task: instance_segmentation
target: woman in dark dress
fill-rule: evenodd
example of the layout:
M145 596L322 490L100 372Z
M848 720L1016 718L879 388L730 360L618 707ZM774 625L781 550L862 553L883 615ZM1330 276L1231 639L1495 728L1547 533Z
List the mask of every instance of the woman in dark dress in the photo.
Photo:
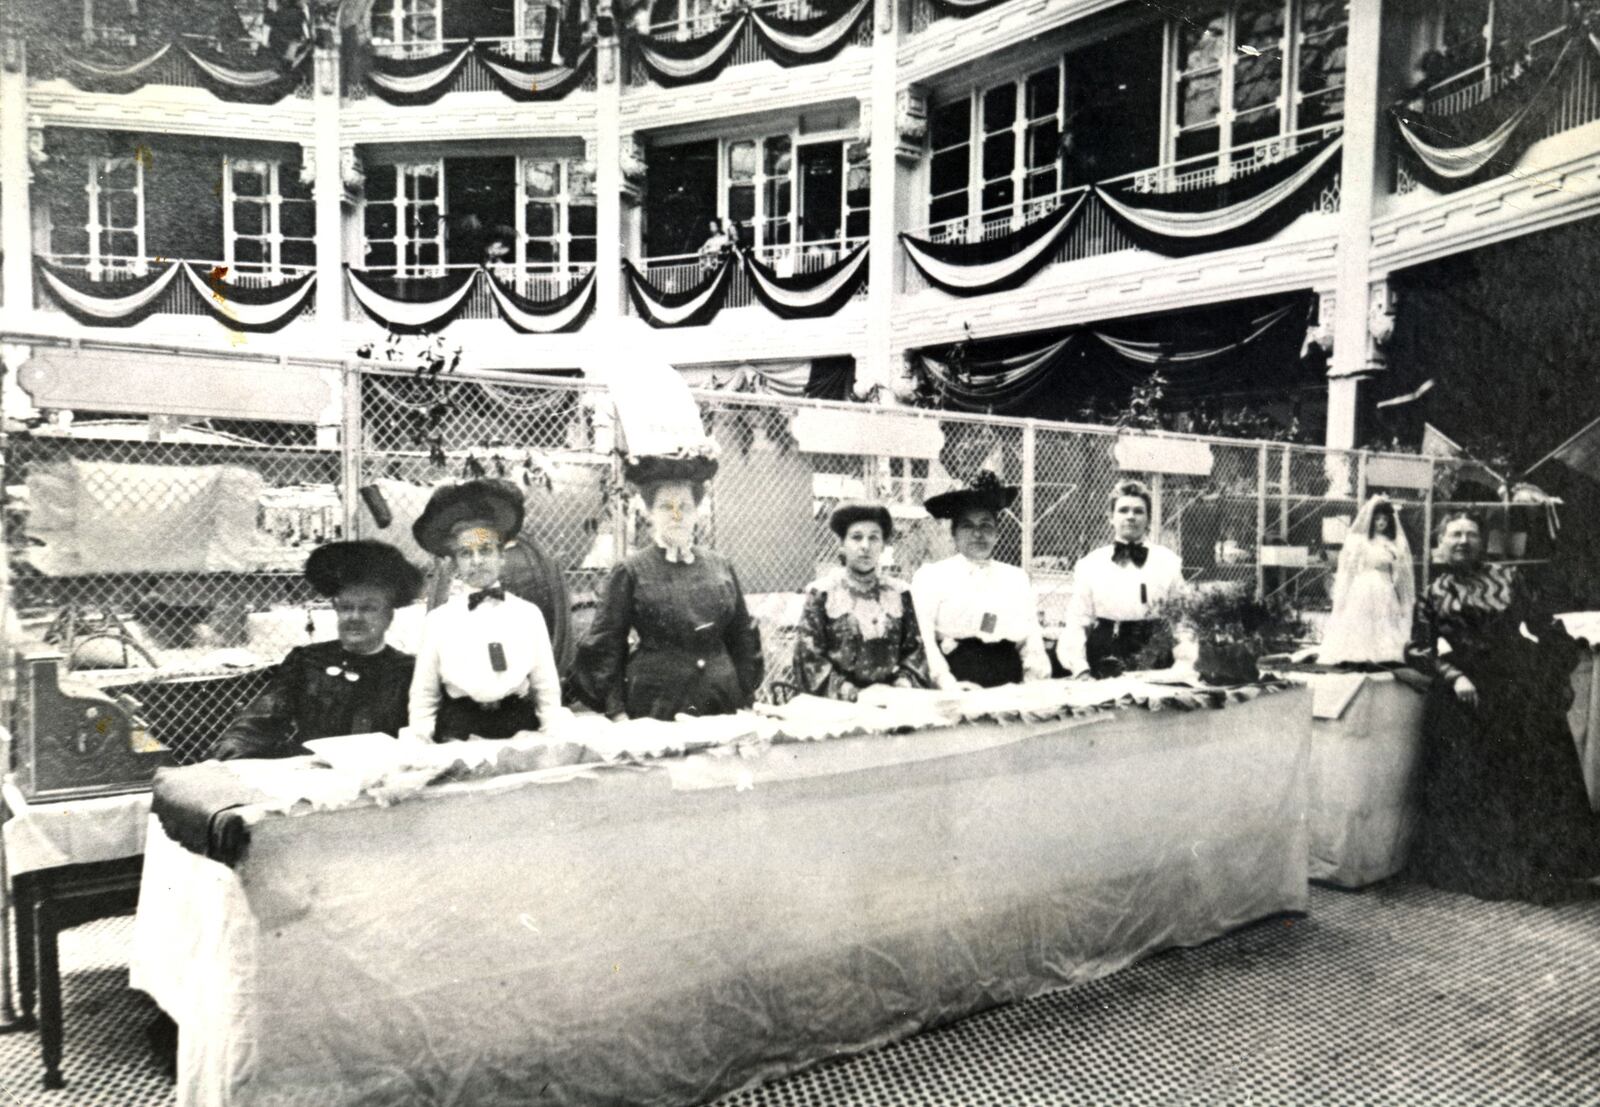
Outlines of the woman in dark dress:
M589 633L579 649L573 675L585 699L611 717L673 719L677 714L700 715L730 714L750 705L765 673L759 631L748 611L737 577L729 561L693 543L695 513L717 464L708 458L644 459L630 467L626 478L638 489L651 515L653 545L628 557L613 570ZM638 635L638 647L629 653L630 631Z
M1592 895L1587 879L1600 874L1600 823L1592 813L1565 714L1571 695L1568 681L1575 658L1573 644L1558 622L1538 606L1514 567L1484 563L1481 525L1468 515L1447 518L1439 544L1446 564L1421 598L1411 655L1414 663L1435 676L1425 711L1420 823L1412 857L1412 869L1435 886L1491 899L1513 898L1545 902ZM1523 623L1539 642L1522 635Z

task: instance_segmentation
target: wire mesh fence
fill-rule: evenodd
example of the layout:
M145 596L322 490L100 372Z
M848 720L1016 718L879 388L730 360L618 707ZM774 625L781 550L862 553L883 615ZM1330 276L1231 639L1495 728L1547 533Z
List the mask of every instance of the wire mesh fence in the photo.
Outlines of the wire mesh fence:
M610 397L596 385L545 378L430 376L397 368L347 369L342 431L291 424L79 417L7 437L6 528L13 644L62 653L73 679L135 703L149 734L182 761L198 759L291 647L334 637L334 615L300 575L308 551L322 542L352 536L388 541L429 572L417 602L398 613L390 639L414 651L423 614L453 588L449 568L417 547L410 529L435 486L477 476L503 477L522 489L527 515L520 542L560 570L572 602L563 658L583 635L611 569L625 554L650 542L648 516L622 483ZM1086 427L907 409L877 409L748 393L698 393L705 430L719 444L721 465L702 507L698 537L733 562L762 631L769 683L789 681L802 589L839 560L827 516L844 499L886 502L897 525L884 567L902 578L954 551L947 527L922 511L923 500L989 470L1022 492L1002 518L997 557L1029 569L1047 637L1066 620L1074 562L1109 539L1108 507L1118 481L1139 478L1152 492L1153 539L1180 553L1188 579L1284 596L1304 610L1326 609L1343 530L1364 498L1381 490L1394 501L1426 584L1431 532L1455 505L1496 497L1493 478L1473 463L1181 436L1144 436ZM1487 530L1491 556L1520 562L1547 559L1554 536L1539 504L1492 508ZM848 423L857 429L847 443L834 431Z

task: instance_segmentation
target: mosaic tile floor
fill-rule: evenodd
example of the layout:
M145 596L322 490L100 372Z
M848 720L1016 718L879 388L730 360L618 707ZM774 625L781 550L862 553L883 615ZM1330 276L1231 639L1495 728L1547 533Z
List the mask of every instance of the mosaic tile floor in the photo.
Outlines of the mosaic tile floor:
M865 1055L721 1100L721 1107L974 1107L1299 1104L1592 1106L1600 1103L1600 902L1552 908L1486 903L1397 882L1357 894L1314 888L1309 917L1268 921L1198 949L1166 952L1102 981L989 1012ZM133 923L125 918L93 923L62 936L66 1022L65 1091L42 1091L36 1034L0 1036L0 1107L29 1105L129 1107L173 1103L173 1088L151 1063L142 1034L154 1007L125 987L125 957Z

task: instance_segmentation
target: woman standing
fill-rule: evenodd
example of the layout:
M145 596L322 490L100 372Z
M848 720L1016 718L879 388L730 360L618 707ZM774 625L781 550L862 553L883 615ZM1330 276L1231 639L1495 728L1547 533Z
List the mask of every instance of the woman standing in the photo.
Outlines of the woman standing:
M1019 488L1002 485L992 473L982 472L969 487L930 498L924 506L932 517L949 520L957 554L947 559L922 566L913 577L912 590L921 624L931 678L940 688L990 687L1027 680L1049 679L1052 671L1043 641L1031 584L1023 569L992 560L999 533L999 515L1014 502Z
M1419 603L1413 662L1435 675L1425 712L1421 820L1411 862L1422 877L1439 887L1491 899L1514 898L1545 902L1590 894L1586 879L1600 873L1600 825L1592 814L1565 714L1570 697L1569 676L1575 657L1571 640L1549 613L1536 605L1515 568L1484 563L1481 525L1468 514L1447 517L1439 543L1445 564ZM1523 636L1523 624L1539 641Z
M1402 662L1411 633L1415 596L1411 551L1392 504L1383 496L1375 496L1363 506L1346 534L1333 584L1332 609L1318 652L1318 660L1325 664Z
M693 543L696 512L717 464L710 458L646 458L630 465L625 475L640 494L649 512L655 542L648 548L629 556L613 570L589 633L578 651L574 676L586 699L609 716L671 720L678 714L701 715L728 714L749 706L765 672L759 631L747 609L741 587L729 561ZM629 653L630 631L638 636L638 648Z
M796 682L806 693L854 702L862 688L875 684L890 684L897 687L924 688L930 684L925 652L910 590L903 581L880 574L879 564L885 544L893 537L893 523L887 508L877 504L843 503L832 513L828 526L839 537L842 566L807 586L795 659Z

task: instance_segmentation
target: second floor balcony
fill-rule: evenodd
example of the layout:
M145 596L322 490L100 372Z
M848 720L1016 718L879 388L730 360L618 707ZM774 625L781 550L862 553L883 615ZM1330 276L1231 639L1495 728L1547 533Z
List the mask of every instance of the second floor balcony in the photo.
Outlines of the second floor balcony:
M787 68L826 62L851 47L869 47L873 41L872 0L760 0L735 7L712 0L654 0L625 39L629 88L670 87L713 80L726 69L769 61Z
M624 280L625 310L659 326L680 326L708 322L723 310L772 308L775 299L786 318L825 317L866 299L865 238L835 238L775 246L707 249L695 254L666 255L644 258L634 269L641 283L631 295ZM837 278L838 288L829 288L827 281ZM762 319L772 319L772 313L763 309Z

